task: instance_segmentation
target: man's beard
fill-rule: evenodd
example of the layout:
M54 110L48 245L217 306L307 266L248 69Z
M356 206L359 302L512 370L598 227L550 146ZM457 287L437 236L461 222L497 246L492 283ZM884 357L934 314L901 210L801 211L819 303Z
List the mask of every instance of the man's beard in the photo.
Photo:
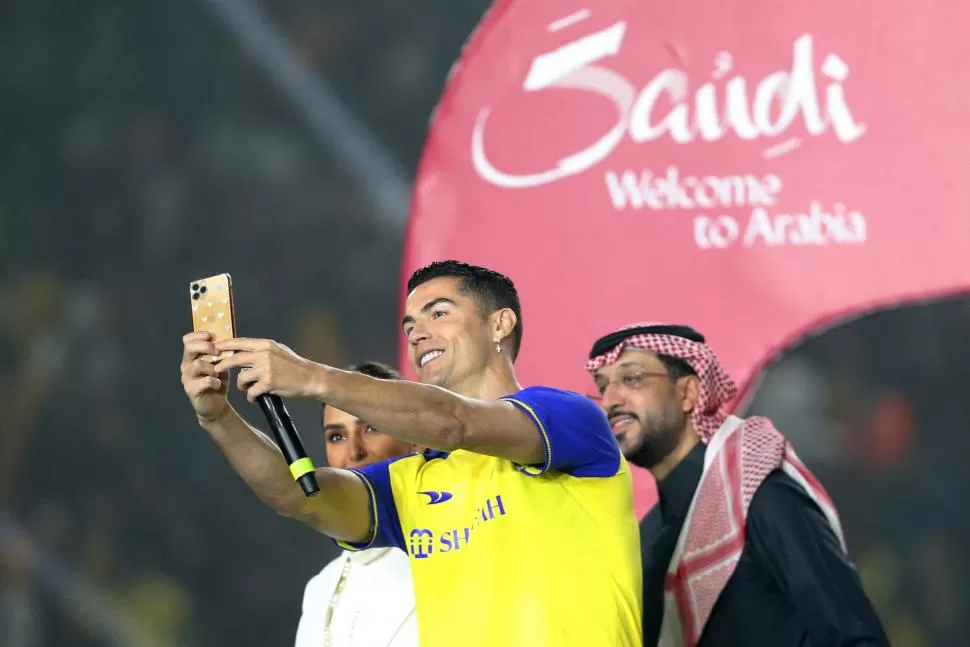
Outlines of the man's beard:
M653 414L639 414L642 430L642 445L628 454L627 458L634 464L647 469L651 469L660 463L676 450L681 441L686 424L686 415L677 408L675 402L671 401L666 404L661 412Z

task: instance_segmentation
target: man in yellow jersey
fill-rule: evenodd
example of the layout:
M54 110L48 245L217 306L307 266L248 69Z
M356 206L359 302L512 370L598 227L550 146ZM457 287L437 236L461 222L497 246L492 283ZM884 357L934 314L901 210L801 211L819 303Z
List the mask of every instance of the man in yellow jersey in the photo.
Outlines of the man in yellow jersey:
M513 282L495 271L445 260L420 269L411 276L402 327L409 344L409 356L422 384L379 380L311 362L270 340L239 339L213 345L203 332L186 335L181 378L199 421L258 496L278 512L306 523L352 549L395 545L410 553L422 647L554 646L559 647L628 647L641 645L641 576L638 526L633 512L630 474L602 411L590 400L575 393L538 386L520 388L513 367L522 337L521 309ZM229 369L245 367L237 382L251 401L268 392L284 397L312 397L351 414L405 442L438 450L350 470L317 468L320 495L305 499L273 442L244 422L225 400ZM200 356L228 350L235 354L213 365L200 360Z

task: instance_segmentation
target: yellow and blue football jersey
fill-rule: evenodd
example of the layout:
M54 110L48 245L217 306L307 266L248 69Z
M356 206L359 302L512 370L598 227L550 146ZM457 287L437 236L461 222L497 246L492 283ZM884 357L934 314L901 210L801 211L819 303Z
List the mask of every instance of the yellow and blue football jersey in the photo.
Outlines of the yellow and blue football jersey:
M533 421L545 444L545 462L538 466L522 466L503 459L461 450L414 455L364 467L358 471L370 491L373 519L371 542L358 545L339 544L350 549L395 545L410 555L422 647L513 647L632 647L641 645L641 571L638 526L633 510L631 475L602 411L591 400L575 393L543 387L530 387L506 398Z

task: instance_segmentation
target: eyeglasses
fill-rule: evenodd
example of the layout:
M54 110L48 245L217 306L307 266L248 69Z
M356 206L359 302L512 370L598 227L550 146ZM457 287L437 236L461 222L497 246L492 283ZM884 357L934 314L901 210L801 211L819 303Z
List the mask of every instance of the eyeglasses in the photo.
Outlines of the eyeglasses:
M629 390L633 391L642 389L647 378L654 377L660 377L672 379L668 373L644 371L640 372L626 373L610 380L606 381L598 381L597 386L600 392L598 395L589 394L586 396L593 400L598 401L602 401L602 395L611 386L621 386Z

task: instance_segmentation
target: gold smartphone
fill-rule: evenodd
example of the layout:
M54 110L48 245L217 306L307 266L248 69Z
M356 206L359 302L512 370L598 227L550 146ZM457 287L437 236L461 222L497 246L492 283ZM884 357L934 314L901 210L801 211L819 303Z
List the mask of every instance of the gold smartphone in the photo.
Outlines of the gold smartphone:
M236 327L231 278L228 272L192 281L189 286L189 291L193 322L193 331L198 332L205 331L212 335L211 341L216 342L231 339L236 336ZM204 360L213 362L233 354L227 350L217 357L203 356Z

